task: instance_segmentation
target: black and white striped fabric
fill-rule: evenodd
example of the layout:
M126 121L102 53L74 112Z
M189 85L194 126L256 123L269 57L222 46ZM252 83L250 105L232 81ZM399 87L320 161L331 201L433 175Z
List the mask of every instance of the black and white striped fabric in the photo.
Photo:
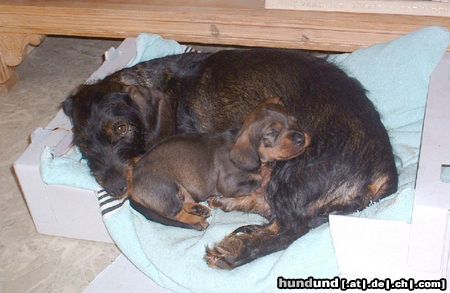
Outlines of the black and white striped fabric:
M99 202L101 213L104 219L105 219L116 212L123 204L127 199L126 197L118 199L111 196L103 189L99 189L96 193L97 198Z
M184 53L200 53L202 52L198 50L191 47L187 46L184 51Z

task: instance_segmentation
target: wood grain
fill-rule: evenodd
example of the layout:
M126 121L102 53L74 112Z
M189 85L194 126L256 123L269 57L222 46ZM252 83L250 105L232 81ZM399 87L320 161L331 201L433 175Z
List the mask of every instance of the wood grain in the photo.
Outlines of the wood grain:
M6 93L16 84L18 80L18 76L15 70L6 65L3 61L1 55L0 56L0 95L2 95Z
M450 17L450 3L441 2L436 0L432 1L395 0L311 0L265 0L265 7L271 9L309 10L310 11L338 11L345 12L368 13L397 14L427 16L435 16Z
M40 35L8 33L0 33L0 95L6 92L19 80L14 68L21 63L27 52L28 45L38 46L44 37Z
M426 26L439 25L450 29L450 18L446 17L395 15L283 10L264 9L264 0L198 1L191 0L123 1L118 0L100 1L77 0L71 1L17 1L7 0L0 3L0 32L17 33L26 33L111 38L122 38L135 36L141 32L152 32L181 42L226 45L296 48L325 51L353 51L359 48L394 39L399 36Z

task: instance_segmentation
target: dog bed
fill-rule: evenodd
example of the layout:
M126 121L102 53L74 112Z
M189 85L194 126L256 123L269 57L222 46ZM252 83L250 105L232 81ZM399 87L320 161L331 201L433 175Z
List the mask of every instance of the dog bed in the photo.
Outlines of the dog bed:
M260 223L264 221L260 216L236 212L226 213L216 210L211 215L209 228L203 232L164 226L147 220L129 206L128 202L116 201L100 190L98 196L104 221L111 236L126 257L158 284L177 292L266 292L276 290L276 280L279 275L288 278L306 278L310 276L321 278L337 276L338 272L329 225L325 224L311 231L296 241L287 249L256 260L248 264L230 271L215 270L208 267L202 258L207 244L211 246L236 228L245 224ZM444 28L432 27L409 34L391 42L359 50L351 54L334 55L327 58L342 68L350 75L358 79L368 91L368 95L379 111L389 134L393 146L400 178L398 192L352 215L358 217L410 221L414 197L414 186L420 146L423 118L430 75L449 45L449 34ZM61 158L54 157L50 148L42 153L41 171L44 181L49 184L64 184L96 190L100 188L90 176L86 165L76 148ZM138 43L138 51L156 52L151 47L159 47L162 39L155 42L141 39ZM182 53L186 48L171 42L167 50L171 53ZM139 58L134 63L157 57L153 54L138 54ZM83 180L72 172L83 172Z

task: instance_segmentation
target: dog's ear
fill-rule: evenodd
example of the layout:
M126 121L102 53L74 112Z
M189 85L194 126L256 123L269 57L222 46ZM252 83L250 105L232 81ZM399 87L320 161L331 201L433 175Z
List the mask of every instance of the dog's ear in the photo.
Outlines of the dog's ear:
M132 100L138 107L141 113L146 113L148 110L148 103L147 101L152 98L150 97L146 97L146 95L149 96L149 94L147 90L139 86L131 85L127 86L125 86L125 92L127 92Z
M72 119L73 113L73 96L69 96L62 104L62 108L64 113L70 118Z
M251 125L247 127L244 126L239 133L237 137L236 141L231 150L230 155L231 160L237 167L241 169L250 171L255 170L260 167L260 159L258 154L257 147L254 140L254 136Z
M80 96L80 94L88 87L84 84L82 84L77 87L70 92L67 98L63 101L61 105L64 113L71 119L73 119L74 113L74 104L77 98L78 100Z
M167 96L162 92L153 88L150 93L157 102L157 115L155 129L157 137L161 138L169 136L175 134L175 115L169 100Z
M130 85L125 88L125 90L130 96L133 101L138 107L146 120L147 127L154 129L151 140L154 140L172 135L175 131L175 118L174 111L171 106L168 98L164 93L157 89L152 89L140 86Z

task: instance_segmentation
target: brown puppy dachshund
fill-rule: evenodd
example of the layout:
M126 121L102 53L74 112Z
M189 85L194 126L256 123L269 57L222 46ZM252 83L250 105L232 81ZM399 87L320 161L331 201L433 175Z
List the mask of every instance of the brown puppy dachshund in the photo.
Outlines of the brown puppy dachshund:
M270 207L265 200L263 190L269 181L270 173L270 162L289 159L299 156L310 145L310 136L301 131L296 119L288 114L279 99L273 98L260 105L247 116L240 131L228 131L217 134L197 134L172 136L156 146L137 161L129 176L129 197L132 206L150 220L173 226L202 230L208 227L207 217L211 214L209 208L198 203L214 196L209 202L210 206L221 208L226 211L237 210L258 213L270 219ZM252 171L238 169L235 164L240 165L243 161L253 162ZM260 167L262 162L264 167Z

